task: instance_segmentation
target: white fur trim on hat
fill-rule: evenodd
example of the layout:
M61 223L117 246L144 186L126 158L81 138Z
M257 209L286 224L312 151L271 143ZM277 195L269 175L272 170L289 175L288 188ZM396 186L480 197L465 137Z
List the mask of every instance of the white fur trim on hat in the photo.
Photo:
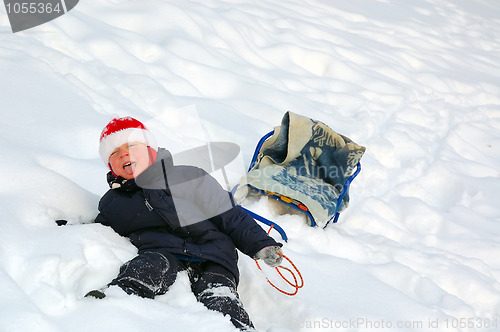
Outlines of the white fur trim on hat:
M149 130L146 130L138 128L129 128L120 130L110 134L105 137L100 141L99 152L102 160L108 165L109 158L113 151L123 145L123 144L137 142L145 144L155 150L159 149L158 148L156 141L154 137Z

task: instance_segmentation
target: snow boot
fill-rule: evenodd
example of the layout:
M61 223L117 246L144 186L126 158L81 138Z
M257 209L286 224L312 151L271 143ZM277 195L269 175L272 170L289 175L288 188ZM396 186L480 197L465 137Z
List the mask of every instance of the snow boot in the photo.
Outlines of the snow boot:
M194 293L198 301L205 305L210 310L218 311L225 315L229 315L232 324L237 328L243 331L254 331L254 327L247 312L245 310L236 290L236 286L235 282L223 274L209 272L203 274L200 278L192 287Z

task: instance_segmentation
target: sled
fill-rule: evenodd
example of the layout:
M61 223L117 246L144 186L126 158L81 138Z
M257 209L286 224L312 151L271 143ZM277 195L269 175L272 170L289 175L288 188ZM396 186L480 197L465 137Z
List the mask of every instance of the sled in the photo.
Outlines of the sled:
M358 145L348 138L337 133L323 123L293 113L288 111L284 116L281 125L261 138L256 147L246 175L242 179L239 185L235 186L232 191L237 201L242 202L250 191L259 193L297 210L306 215L308 226L324 228L333 223L337 223L341 212L349 205L349 187L361 170L360 160L365 151L364 147ZM285 242L289 239L280 225L240 205L239 206L246 211L255 219L277 230Z

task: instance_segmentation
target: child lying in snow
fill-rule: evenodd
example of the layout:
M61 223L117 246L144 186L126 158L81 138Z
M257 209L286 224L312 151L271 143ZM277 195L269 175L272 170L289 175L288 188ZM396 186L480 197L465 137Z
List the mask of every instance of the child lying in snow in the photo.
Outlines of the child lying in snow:
M94 221L111 227L118 233L129 238L138 249L138 255L122 266L118 275L109 285L117 285L127 293L149 298L165 293L174 282L179 271L187 269L192 290L198 300L208 308L229 315L233 324L240 329L253 329L252 322L241 304L236 290L239 279L237 248L252 258L261 259L271 267L281 264L281 245L275 241L245 212L234 205L231 195L221 187L215 179L199 168L188 166L173 166L171 155L166 149L158 148L150 131L139 121L130 117L112 120L101 133L99 150L101 157L109 166L108 181L111 188L99 201L99 214ZM103 291L92 291L86 296L105 297Z

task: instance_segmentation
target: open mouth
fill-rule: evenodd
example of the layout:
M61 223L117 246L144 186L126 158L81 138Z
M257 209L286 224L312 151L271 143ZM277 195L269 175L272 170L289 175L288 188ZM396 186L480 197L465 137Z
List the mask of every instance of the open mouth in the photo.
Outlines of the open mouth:
M135 168L135 164L137 163L133 162L130 161L128 162L123 165L123 169L128 173L133 173L133 172Z

